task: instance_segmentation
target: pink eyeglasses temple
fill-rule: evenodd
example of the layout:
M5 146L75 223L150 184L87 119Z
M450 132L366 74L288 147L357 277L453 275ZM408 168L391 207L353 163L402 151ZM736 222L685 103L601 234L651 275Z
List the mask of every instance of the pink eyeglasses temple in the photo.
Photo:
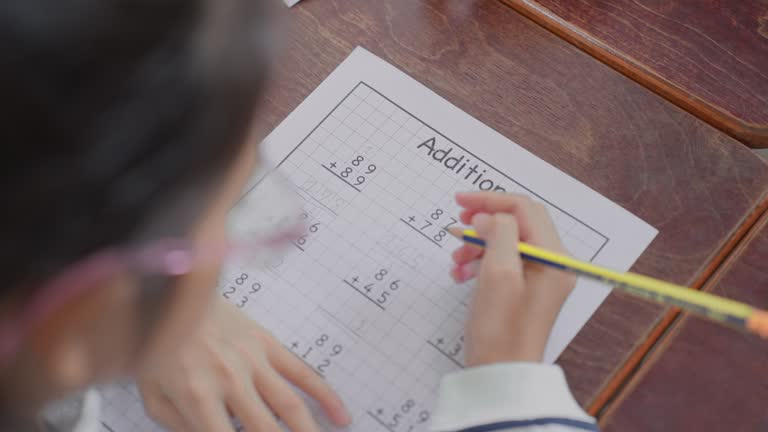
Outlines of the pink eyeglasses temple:
M172 239L160 240L136 253L127 253L114 249L102 251L65 270L36 292L20 313L15 316L0 320L0 365L16 352L23 339L32 328L70 300L96 287L98 283L106 280L122 271L134 271L139 273L154 274L176 277L187 274L199 266L221 262L225 257L250 252L255 248L276 249L301 235L303 227L296 226L271 236L254 241L247 241L217 246L210 245L204 250L194 248L190 242Z

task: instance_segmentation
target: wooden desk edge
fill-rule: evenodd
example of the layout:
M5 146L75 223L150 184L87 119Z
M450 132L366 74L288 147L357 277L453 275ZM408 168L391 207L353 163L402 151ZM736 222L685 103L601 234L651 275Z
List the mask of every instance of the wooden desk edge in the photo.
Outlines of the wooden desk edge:
M697 97L689 94L679 87L638 63L624 58L613 49L539 5L533 0L499 0L547 30L570 43L583 51L695 116L753 148L768 148L768 126L744 122L725 111L719 109Z
M680 326L678 322L674 325L680 313L679 309L673 308L656 325L642 344L635 348L623 365L609 379L603 389L595 398L586 410L589 414L601 419L610 417L613 407L618 406L618 402L624 398L637 383L644 370L652 364L663 350L659 349L652 353L653 348L665 346L672 337L663 337ZM758 206L743 221L718 252L701 274L691 285L694 289L706 289L715 285L726 269L729 258L734 259L739 256L736 252L747 246L750 236L754 236L761 226L765 225L768 220L768 191L767 189Z

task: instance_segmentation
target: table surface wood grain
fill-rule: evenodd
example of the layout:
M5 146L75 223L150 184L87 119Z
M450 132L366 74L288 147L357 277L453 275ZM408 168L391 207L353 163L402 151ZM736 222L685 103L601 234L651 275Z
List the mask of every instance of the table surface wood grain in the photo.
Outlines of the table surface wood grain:
M684 284L697 283L751 221L761 199L768 191L768 166L746 147L536 25L498 1L334 0L305 0L286 12L281 24L283 38L272 80L258 118L263 131L277 126L358 44L387 60L463 110L658 228L660 233L633 270ZM577 399L585 406L598 406L630 359L663 320L667 309L620 295L611 295L558 361L567 372Z
M740 0L736 1L700 0L501 0L600 59L719 128L748 144L759 147L768 147L768 0Z
M673 326L670 333L602 419L603 429L608 432L661 431L768 431L768 413L765 409L765 402L768 398L768 341L694 317L686 316ZM749 236L717 273L706 289L716 294L763 307L768 304L768 213Z

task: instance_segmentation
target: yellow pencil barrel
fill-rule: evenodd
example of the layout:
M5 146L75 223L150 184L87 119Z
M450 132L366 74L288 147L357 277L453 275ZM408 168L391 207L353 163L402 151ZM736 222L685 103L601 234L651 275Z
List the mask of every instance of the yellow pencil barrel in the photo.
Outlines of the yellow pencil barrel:
M635 295L653 300L663 304L677 306L720 322L746 329L768 340L768 312L757 309L743 303L638 274L618 272L521 242L519 246L520 253L525 257L545 264L600 280ZM482 247L484 243L474 230L464 230L464 239Z

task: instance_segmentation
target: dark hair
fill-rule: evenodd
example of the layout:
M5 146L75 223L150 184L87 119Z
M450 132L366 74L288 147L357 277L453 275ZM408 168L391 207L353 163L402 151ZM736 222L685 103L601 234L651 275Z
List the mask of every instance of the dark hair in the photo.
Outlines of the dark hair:
M24 295L56 272L101 249L132 243L143 237L178 234L187 230L199 211L189 211L189 205L207 201L209 188L220 178L242 148L265 73L264 18L260 0L4 0L0 5L0 198L4 204L0 213L0 298L13 294Z

